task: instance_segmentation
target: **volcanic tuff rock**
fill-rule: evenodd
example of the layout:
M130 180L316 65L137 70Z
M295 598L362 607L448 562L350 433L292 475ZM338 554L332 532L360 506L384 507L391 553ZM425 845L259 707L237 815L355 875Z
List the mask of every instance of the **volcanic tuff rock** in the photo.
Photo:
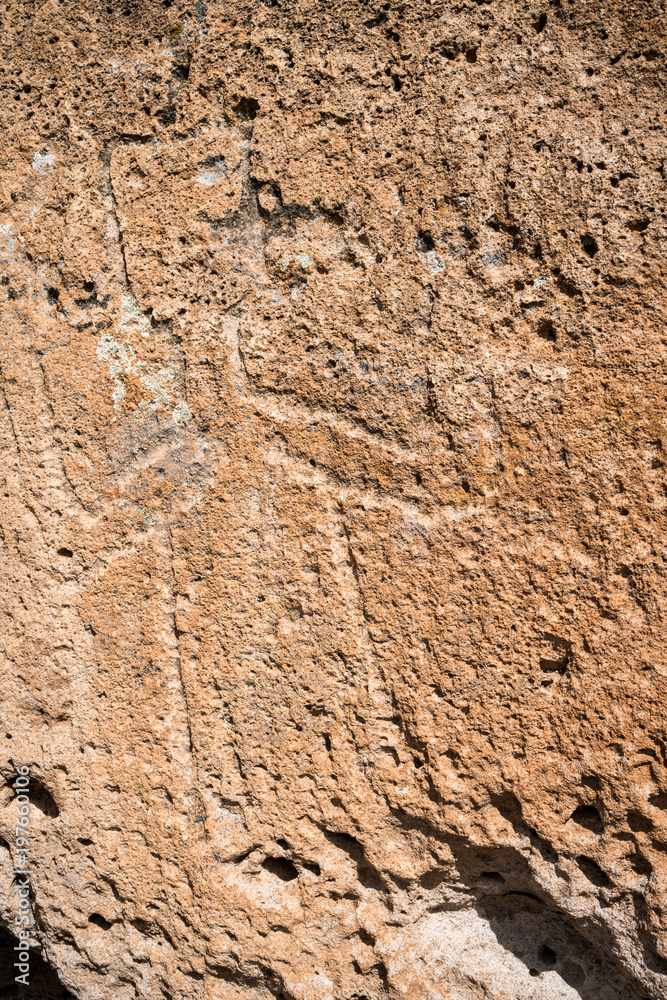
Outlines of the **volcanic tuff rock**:
M35 940L33 995L101 1000L424 1000L656 1000L667 992L667 822L665 462L666 173L665 2L572 0L359 2L302 0L122 0L5 1L1 6L0 281L2 636L0 773L10 783L17 764L31 767ZM14 929L15 802L6 784L0 800L0 923Z

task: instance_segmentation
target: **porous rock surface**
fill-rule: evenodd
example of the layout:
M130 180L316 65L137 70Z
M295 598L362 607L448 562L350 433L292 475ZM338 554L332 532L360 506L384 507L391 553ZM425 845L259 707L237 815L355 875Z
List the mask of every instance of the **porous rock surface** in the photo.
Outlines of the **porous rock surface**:
M299 0L5 1L1 7L0 191L2 653L0 773L9 782L18 763L31 767L35 940L48 967L32 994L96 1000L643 1000L667 993L667 829L665 459L666 172L665 2L544 0L368 2ZM0 801L0 923L12 931L15 804L7 786Z

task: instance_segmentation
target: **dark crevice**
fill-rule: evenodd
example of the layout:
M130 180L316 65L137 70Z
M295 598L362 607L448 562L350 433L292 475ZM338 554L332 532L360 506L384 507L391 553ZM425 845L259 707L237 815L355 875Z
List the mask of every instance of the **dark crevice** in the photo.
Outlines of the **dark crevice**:
M382 874L367 859L363 845L354 837L350 834L323 829L323 833L329 842L339 849L345 852L353 861L357 868L359 881L364 888L372 889L388 895L390 891L389 885Z
M61 982L56 971L42 958L37 949L33 948L29 949L29 984L15 983L15 976L21 973L15 968L17 940L4 927L0 927L0 997L4 1000L77 1000Z
M612 881L596 861L584 855L581 855L575 859L580 870L587 879L594 885L599 888L611 888L613 885Z

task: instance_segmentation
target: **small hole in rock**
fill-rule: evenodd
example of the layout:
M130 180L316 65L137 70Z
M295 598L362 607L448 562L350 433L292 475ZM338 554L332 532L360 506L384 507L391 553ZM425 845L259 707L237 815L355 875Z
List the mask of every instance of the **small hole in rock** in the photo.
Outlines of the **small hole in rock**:
M608 876L598 864L594 860L584 856L579 856L576 860L577 865L584 876L594 885L600 888L611 888L613 884Z
M570 660L569 654L565 656L556 658L541 657L539 661L539 666L542 671L546 673L557 673L561 675L566 673Z
M630 811L627 816L628 825L633 832L649 832L654 829L654 825L651 819L636 811Z
M31 777L30 782L30 790L29 792L31 804L45 816L52 818L58 817L60 813L58 806L50 792L41 782Z
M541 962L550 967L554 965L557 957L555 951L546 944L541 948L538 956Z
M255 119L260 108L260 103L254 98L248 97L244 97L233 107L233 111L239 116L251 120Z
M57 554L62 557L71 558L73 557L73 551L65 547L62 547L57 550Z
M433 890L440 886L445 879L445 873L438 869L433 869L426 872L420 877L419 882L422 887L428 890Z
M630 859L632 867L635 873L643 877L651 875L653 869L649 861L645 857L638 853L636 853Z
M281 880L285 882L291 881L298 878L298 871L292 862L284 858L267 858L261 865L265 870L274 875Z
M88 917L88 922L100 927L105 930L111 929L112 923L104 918L104 917L97 913L93 913Z
M573 813L570 818L575 823L580 826L597 835L603 834L604 829L604 824L598 809L591 805L580 805Z
M592 259L597 253L599 248L595 239L590 234L581 235L581 244L582 248L587 255Z
M419 231L415 241L415 245L420 252L425 253L432 251L435 247L434 241L430 233L426 231Z
M549 320L543 320L538 327L538 335L540 338L552 343L557 340L556 333L553 322Z

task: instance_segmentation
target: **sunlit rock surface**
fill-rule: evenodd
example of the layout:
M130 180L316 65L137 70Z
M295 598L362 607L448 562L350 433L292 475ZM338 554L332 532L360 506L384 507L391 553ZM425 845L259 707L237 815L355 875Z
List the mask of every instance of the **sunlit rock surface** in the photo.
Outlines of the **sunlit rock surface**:
M658 1000L667 994L667 829L665 461L666 153L664 2L577 2L201 2L6 2L0 14L0 400L2 585L0 771L8 783L20 763L31 767L34 944L32 997L122 1000ZM0 925L14 929L15 802L10 786L0 796ZM11 936L1 940L2 985L12 988Z

